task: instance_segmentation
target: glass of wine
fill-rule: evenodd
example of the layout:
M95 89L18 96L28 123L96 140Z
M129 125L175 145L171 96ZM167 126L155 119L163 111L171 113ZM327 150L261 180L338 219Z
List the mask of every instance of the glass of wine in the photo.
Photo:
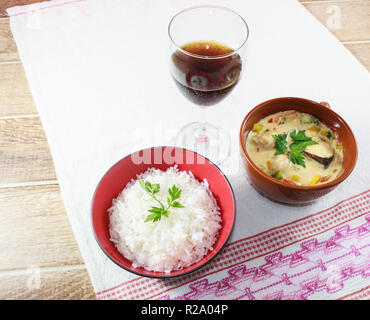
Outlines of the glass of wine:
M188 8L176 14L169 23L168 31L170 42L170 73L181 93L193 103L204 108L215 105L226 97L236 85L240 79L244 66L242 62L249 33L248 25L242 17L234 11L225 7L207 5ZM189 123L181 129L177 137L177 144L181 144L182 147L199 152L213 160L217 163L221 163L229 155L230 149L229 135L226 131L205 121Z

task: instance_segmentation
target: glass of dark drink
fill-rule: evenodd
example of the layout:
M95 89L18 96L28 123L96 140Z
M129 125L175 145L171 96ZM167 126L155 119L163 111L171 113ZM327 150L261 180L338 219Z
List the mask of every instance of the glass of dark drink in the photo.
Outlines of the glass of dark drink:
M170 44L170 72L177 86L185 97L195 104L203 108L215 105L225 98L233 89L239 81L244 67L242 62L249 33L248 26L243 18L233 10L223 7L207 5L188 8L176 14L170 22L168 29ZM229 154L230 150L229 134L222 129L205 121L191 122L181 129L176 142L186 148L202 153L218 163L222 162Z

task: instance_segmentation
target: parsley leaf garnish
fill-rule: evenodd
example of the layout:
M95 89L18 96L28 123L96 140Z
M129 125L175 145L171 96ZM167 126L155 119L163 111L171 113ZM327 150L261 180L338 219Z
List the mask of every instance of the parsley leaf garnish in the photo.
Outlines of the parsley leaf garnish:
M301 152L305 150L307 146L311 145L318 144L316 141L310 140L308 141L296 141L290 145L290 150L297 152Z
M287 142L287 134L283 134L271 135L275 141L275 147L276 151L274 155L279 155L288 152L289 159L293 164L301 165L301 166L305 167L305 159L303 155L303 151L305 150L307 146L317 144L319 144L315 141L311 139L313 138L305 135L305 130L298 130L290 132L290 136L293 141L290 145L288 151Z
M294 164L300 165L306 168L305 163L305 159L302 154L306 147L310 145L318 144L317 142L312 140L312 137L310 137L306 136L305 131L306 130L300 130L298 131L294 131L290 133L290 137L292 138L294 142L290 145L289 158L290 161Z
M276 150L275 155L278 155L283 154L288 151L287 146L287 139L286 141L287 135L285 134L280 134L276 135L272 135L275 141L275 148Z
M168 189L169 197L167 197L167 202L168 206L166 208L162 203L162 202L154 195L160 191L160 184L151 184L150 182L142 180L138 180L141 186L155 201L159 203L160 207L153 206L147 211L151 213L147 216L145 222L151 221L155 222L161 220L162 216L168 217L169 212L170 208L184 208L184 206L177 201L181 196L182 190L178 188L174 185Z
M289 151L289 159L292 163L306 167L305 164L305 160L302 154L302 152L296 151Z
M307 136L306 137L305 130L296 130L298 131L293 131L290 133L290 137L295 141L312 141L312 138Z

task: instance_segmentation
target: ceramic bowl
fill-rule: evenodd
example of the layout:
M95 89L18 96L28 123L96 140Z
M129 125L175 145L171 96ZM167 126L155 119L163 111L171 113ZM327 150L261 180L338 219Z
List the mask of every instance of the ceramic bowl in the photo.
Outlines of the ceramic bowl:
M94 194L92 202L92 227L96 240L103 251L114 263L126 270L141 276L157 278L168 278L183 275L199 269L206 264L218 254L227 241L233 228L235 218L236 206L233 191L230 184L227 179L217 166L204 157L194 152L185 149L174 147L155 147L147 149L141 150L125 157L112 166L103 177L99 183ZM155 168L164 170L176 164L180 171L191 171L196 179L199 181L206 179L220 209L222 221L220 230L217 241L213 246L213 250L208 252L201 260L186 268L169 273L149 271L140 267L133 267L131 261L127 259L118 251L113 243L110 239L109 230L109 215L107 210L111 207L113 199L117 197L131 179L136 179L137 175L144 172L149 168Z
M309 203L325 195L330 192L346 179L351 173L355 166L357 159L357 146L354 134L345 120L332 110L327 102L318 103L307 99L291 97L283 97L266 101L258 105L247 114L242 123L240 129L239 138L240 148L246 169L252 186L259 192L269 198L276 201L288 204L302 204ZM254 123L269 115L286 110L295 110L313 115L326 125L337 135L339 140L343 147L343 164L342 173L335 179L327 183L311 186L301 186L285 183L271 177L258 168L253 162L246 151L245 142L248 134L252 128Z

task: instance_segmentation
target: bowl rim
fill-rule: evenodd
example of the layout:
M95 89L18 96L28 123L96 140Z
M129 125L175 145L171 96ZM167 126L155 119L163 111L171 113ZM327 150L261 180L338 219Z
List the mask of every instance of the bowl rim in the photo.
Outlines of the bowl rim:
M318 190L333 187L339 184L347 178L352 172L356 164L358 156L358 149L356 140L354 135L350 127L344 119L338 114L329 107L315 101L303 98L295 97L279 97L264 101L260 103L248 112L244 118L240 127L239 136L239 142L240 148L244 157L247 161L250 166L261 176L275 185L284 187L289 189L296 190ZM254 113L265 106L273 102L280 101L287 101L289 100L294 100L309 103L314 105L320 108L325 112L330 113L344 124L354 143L354 159L350 166L343 173L333 180L327 183L311 186L301 186L293 184L284 183L268 175L256 166L249 156L245 148L243 141L243 136L248 118ZM294 108L292 105L292 111Z
M237 210L235 194L230 182L226 176L218 166L206 157L199 153L198 152L181 147L175 146L161 145L163 146L155 146L137 150L125 156L117 161L112 165L109 168L103 175L100 179L95 188L90 205L90 226L92 230L95 240L100 248L109 259L118 266L123 269L131 273L144 277L156 279L166 279L184 276L200 269L210 262L224 249L226 245L229 241L234 229L235 225L235 221ZM195 268L182 273L180 273L173 275L170 273L167 275L158 275L144 274L134 270L126 267L122 265L113 258L109 254L103 247L99 240L94 228L93 211L93 207L97 192L97 190L103 180L110 170L114 167L120 162L134 154L142 151L154 149L155 148L161 148L163 151L163 148L175 148L180 149L184 151L189 151L206 159L211 165L215 166L226 181L231 191L233 202L234 207L232 219L233 219L231 227L229 233L226 238L224 242L218 250L210 259L206 261L202 264ZM207 253L202 259L212 252L213 250ZM119 252L126 260L131 261L122 255L123 254ZM151 271L147 270L154 273L157 271ZM192 266L190 264L187 268ZM180 269L175 271L181 271Z

